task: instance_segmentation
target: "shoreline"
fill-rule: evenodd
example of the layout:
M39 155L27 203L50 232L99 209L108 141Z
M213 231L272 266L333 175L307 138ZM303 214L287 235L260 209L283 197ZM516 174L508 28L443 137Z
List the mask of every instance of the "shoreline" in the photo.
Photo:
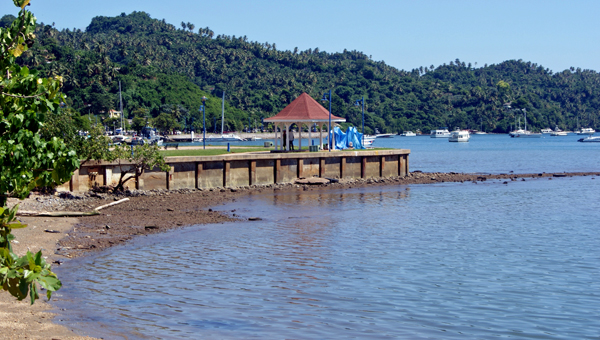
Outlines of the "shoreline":
M49 262L56 266L70 258L82 256L124 243L136 236L153 234L197 224L215 224L241 220L232 212L231 216L211 209L252 193L273 193L279 191L302 191L358 188L362 187L425 184L452 182L483 182L487 180L501 180L507 185L514 181L582 176L600 176L600 172L501 174L430 173L414 171L405 177L358 179L341 179L336 183L316 185L287 184L275 184L260 186L196 189L136 191L128 192L126 196L101 193L42 195L33 194L23 202L11 198L8 205L20 204L20 210L49 211L89 211L97 207L129 196L129 201L101 210L99 215L74 218L64 217L18 217L29 226L14 231L17 243L13 244L15 253L22 255L29 248L33 253L41 249ZM5 292L0 297L0 325L3 330L0 339L37 339L56 338L77 340L94 338L79 336L64 326L53 322L55 314L52 306L42 297L32 307L26 300L19 302ZM50 230L57 232L44 232Z

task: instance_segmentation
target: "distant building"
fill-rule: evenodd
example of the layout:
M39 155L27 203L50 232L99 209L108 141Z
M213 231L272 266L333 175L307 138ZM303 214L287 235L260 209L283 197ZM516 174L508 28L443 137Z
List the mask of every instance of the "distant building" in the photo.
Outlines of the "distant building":
M120 118L121 116L121 111L111 110L113 109L109 110L109 118Z

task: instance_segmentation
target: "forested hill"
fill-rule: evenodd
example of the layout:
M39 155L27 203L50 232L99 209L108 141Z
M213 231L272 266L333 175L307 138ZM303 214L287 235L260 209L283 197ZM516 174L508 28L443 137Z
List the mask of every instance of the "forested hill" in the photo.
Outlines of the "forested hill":
M352 104L364 95L367 110L366 123L369 131L376 128L383 133L418 129L425 131L440 126L468 128L506 133L521 113L515 109L527 109L528 126L537 129L558 126L564 129L575 129L577 124L598 128L600 76L596 71L575 69L554 73L534 63L513 60L494 65L473 65L458 60L436 67L432 66L406 71L372 60L364 53L356 51L329 53L316 49L287 51L278 50L275 43L252 42L246 37L218 35L208 28L196 28L192 23L182 23L177 27L162 20L153 19L143 11L115 17L95 17L86 30L55 30L52 26L40 24L37 34L39 39L23 60L28 65L42 70L47 75L62 75L65 79L65 91L70 99L69 105L83 113L105 111L118 108L118 80L121 84L126 115L150 115L155 118L164 112L183 123L192 121L197 127L202 126L197 112L203 95L207 95L207 129L211 131L220 114L220 95L225 91L228 129L236 130L275 114L304 91L319 100L328 89L333 88L333 113L360 127L360 109ZM511 102L511 110L502 105Z

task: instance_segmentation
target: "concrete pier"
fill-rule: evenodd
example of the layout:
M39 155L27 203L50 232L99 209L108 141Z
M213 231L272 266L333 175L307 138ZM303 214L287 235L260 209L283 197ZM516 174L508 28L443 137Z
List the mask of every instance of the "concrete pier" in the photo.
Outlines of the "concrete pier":
M127 186L131 189L149 190L157 189L233 187L282 183L289 183L300 177L347 178L369 178L405 176L409 173L409 158L410 150L402 149L392 150L279 153L264 152L207 156L165 157L166 161L172 168L167 172L156 169L146 172L139 178L128 181ZM119 179L121 167L128 168L133 165L127 163L105 162L88 162L74 173L71 180L58 188L63 191L86 192L95 186L116 185Z

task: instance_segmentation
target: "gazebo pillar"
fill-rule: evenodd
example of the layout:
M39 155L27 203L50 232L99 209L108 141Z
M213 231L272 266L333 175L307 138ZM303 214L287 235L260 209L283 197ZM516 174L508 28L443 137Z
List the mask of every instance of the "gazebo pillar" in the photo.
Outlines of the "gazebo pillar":
M274 127L275 131L275 150L279 150L279 140L278 133L277 128L278 130L278 124L276 123L274 124L275 128Z
M299 123L296 123L299 129L298 144L298 150L301 151L302 141L302 137L301 135L302 131L302 127L301 122L297 122Z
M319 124L319 133L320 147L322 151L323 148L323 144L322 131L323 127L322 124L323 123Z
M292 124L288 125L286 123L285 127L286 135L286 143L285 151L289 151L289 146L290 148L289 141L289 129L291 125Z
M312 144L312 124L309 124L308 127L309 132L308 143L309 149Z

